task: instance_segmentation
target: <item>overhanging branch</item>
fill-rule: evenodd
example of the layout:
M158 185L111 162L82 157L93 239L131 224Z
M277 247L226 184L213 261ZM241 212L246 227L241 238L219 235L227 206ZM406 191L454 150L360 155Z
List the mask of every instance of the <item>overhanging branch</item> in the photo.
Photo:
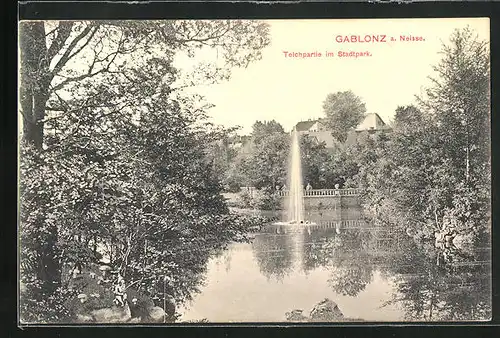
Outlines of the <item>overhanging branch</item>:
M53 78L76 53L71 54L74 49L78 43L90 33L94 27L93 25L88 25L84 30L73 39L67 48L62 56L58 61L54 68L51 72Z

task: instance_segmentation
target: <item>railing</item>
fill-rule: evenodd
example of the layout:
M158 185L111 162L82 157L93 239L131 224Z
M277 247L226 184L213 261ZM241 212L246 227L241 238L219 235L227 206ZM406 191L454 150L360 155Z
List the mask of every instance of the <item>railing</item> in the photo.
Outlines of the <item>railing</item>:
M333 196L357 196L361 193L361 189L353 188L351 189L320 189L304 190L303 193L304 197L312 197ZM289 196L289 190L279 190L277 192L279 196L285 197Z
M314 228L331 228L350 229L365 228L367 223L363 220L336 220L332 221L316 221L314 225L309 225Z

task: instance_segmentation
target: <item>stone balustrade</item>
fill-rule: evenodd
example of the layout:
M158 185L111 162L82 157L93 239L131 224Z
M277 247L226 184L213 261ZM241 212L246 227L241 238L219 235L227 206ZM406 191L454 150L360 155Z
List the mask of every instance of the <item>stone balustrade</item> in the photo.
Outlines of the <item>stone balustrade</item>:
M359 196L361 189L352 188L350 189L318 189L304 190L302 195L306 198L313 197L338 196ZM279 196L285 197L289 196L289 190L278 190L277 192Z

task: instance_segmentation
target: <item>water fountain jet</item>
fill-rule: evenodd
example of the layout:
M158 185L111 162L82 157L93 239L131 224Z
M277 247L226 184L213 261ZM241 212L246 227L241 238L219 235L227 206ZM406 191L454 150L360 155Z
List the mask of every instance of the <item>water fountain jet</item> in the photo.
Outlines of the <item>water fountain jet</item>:
M289 188L288 195L285 199L285 203L284 203L286 212L285 215L286 219L282 222L275 223L277 224L295 224L310 225L315 223L313 223L304 219L304 189L302 173L301 154L298 132L294 129L291 135L292 139L288 172L288 184Z

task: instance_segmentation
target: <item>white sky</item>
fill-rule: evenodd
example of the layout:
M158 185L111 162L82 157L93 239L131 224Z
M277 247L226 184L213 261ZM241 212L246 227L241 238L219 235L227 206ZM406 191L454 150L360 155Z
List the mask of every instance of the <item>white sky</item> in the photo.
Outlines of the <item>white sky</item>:
M377 113L387 122L391 120L398 105L410 105L428 82L427 77L432 74L431 66L440 60L441 41L447 42L454 29L469 26L477 31L481 38L489 40L489 18L468 18L463 19L390 19L310 20L271 20L271 45L263 51L263 59L252 64L246 69L235 69L232 78L224 83L201 88L199 92L205 95L208 102L216 104L209 112L213 122L227 126L239 125L243 127L242 133L250 133L252 124L257 120L278 120L288 131L300 120L314 119L323 116L322 104L328 93L351 90L365 101L368 113ZM314 58L304 59L284 58L283 51L310 52L341 51L370 51L373 57L357 58ZM398 41L393 43L335 43L335 35L361 35L384 34L395 37ZM425 37L425 42L398 42L401 34Z

